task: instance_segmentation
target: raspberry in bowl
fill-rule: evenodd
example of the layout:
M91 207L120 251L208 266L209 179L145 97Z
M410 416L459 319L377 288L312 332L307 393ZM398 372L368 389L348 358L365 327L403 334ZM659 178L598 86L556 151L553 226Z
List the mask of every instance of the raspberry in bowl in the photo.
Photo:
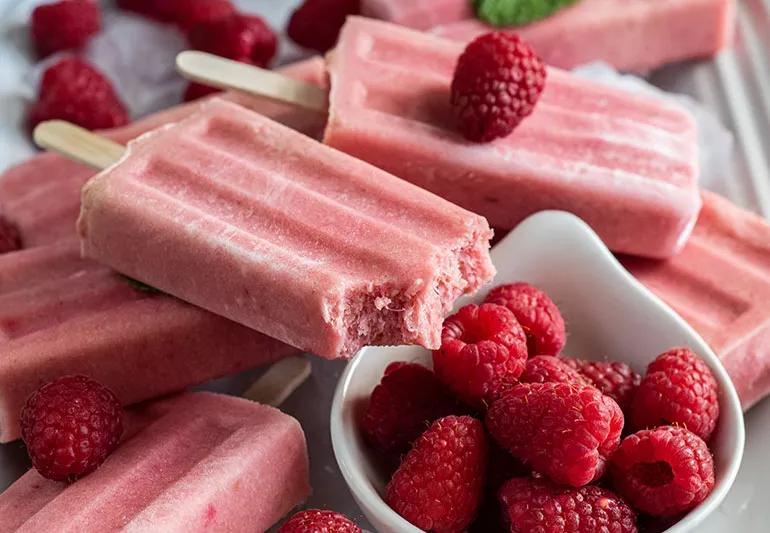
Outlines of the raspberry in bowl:
M686 322L628 274L586 224L571 214L544 211L523 222L491 251L498 275L487 290L457 303L456 315L464 306L490 304L487 294L497 286L523 283L537 310L542 308L543 297L532 292L532 286L551 298L566 324L566 344L559 355L530 353L524 369L509 349L495 352L509 358L509 380L501 380L500 362L473 367L466 356L462 373L436 369L436 377L451 376L447 388L457 396L459 378L466 376L462 384L484 382L485 371L493 384L506 383L513 391L495 385L495 395L482 394L480 403L467 398L453 412L442 410L411 412L411 405L425 406L426 399L399 388L398 402L413 433L417 415L423 418L424 434L413 437L412 450L401 454L401 467L382 461L379 453L365 439L360 425L372 392L391 363L406 362L432 369L438 353L411 346L365 348L349 364L338 385L331 415L332 441L337 461L356 501L378 531L417 532L421 530L401 516L411 503L404 479L421 480L432 474L430 461L436 454L424 451L427 431L463 416L468 428L484 423L487 443L482 444L471 429L464 429L460 438L444 438L459 461L446 461L441 475L464 479L468 472L447 465L471 464L471 450L489 447L486 481L481 491L454 497L454 508L479 504L486 514L521 524L530 519L517 503L522 498L549 498L555 502L592 499L611 503L600 519L612 520L617 531L635 531L634 521L664 520L670 532L694 531L721 502L734 481L743 454L744 432L742 413L735 389L713 351ZM565 456L564 466L577 463L571 442L549 434L549 421L578 408L591 416L568 421L558 430L582 435L579 467L571 471L547 468ZM503 337L499 320L495 328L481 327L463 313L459 322L472 333L460 335L469 354L480 353L481 346ZM682 494L679 486L690 473L671 450L688 452L697 458L698 486L685 498L669 503L666 494ZM509 430L504 425L528 415L530 423ZM409 486L418 497L439 484ZM671 395L670 405L655 404L655 392ZM473 516L467 510L454 516L463 527ZM442 513L410 519L428 525ZM400 431L398 417L390 416L388 431ZM702 397L690 404L685 400L693 389ZM491 458L506 455L516 469ZM542 414L527 412L529 400ZM539 442L538 450L529 450L526 443ZM654 442L653 452L638 443ZM529 339L545 330L528 330ZM456 358L462 351L450 350L447 356ZM531 434L523 441L516 436L525 431ZM527 330L542 322L536 320L523 327ZM682 372L698 374L682 380ZM526 309L518 310L525 324Z

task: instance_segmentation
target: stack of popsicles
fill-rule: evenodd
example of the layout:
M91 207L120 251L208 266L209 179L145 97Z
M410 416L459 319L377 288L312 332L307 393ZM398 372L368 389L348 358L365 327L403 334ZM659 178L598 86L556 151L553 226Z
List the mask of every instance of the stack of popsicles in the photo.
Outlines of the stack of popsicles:
M0 256L0 346L3 352L0 362L0 442L7 442L19 437L18 415L25 399L42 383L57 376L76 373L86 374L111 388L125 405L138 402L297 353L297 349L223 318L167 296L137 289L108 268L81 257L74 229L80 202L80 188L95 171L54 154L42 154L7 171L0 179L0 212L19 228L24 249ZM317 136L326 117L229 93L226 98L251 106ZM164 124L194 113L202 104L196 103L176 107L106 134L115 139L126 140ZM319 59L314 59L288 68L287 73L309 81L322 82L324 73Z
M735 0L580 0L544 19L521 26L505 28L517 33L530 42L547 63L562 68L570 68L592 61L604 61L621 70L646 71L677 61L713 55L730 43L735 21ZM470 0L362 0L362 14L418 29L432 29L438 35L465 42L494 29L476 18Z

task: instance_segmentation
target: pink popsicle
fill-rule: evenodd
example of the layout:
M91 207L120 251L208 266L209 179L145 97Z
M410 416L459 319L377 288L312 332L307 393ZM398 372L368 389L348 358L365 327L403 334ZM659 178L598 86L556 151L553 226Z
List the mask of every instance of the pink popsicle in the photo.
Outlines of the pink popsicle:
M73 230L79 209L79 192L85 182L95 174L93 169L56 154L44 153L7 170L0 178L0 212L20 227L25 248L56 242L62 237L69 238L74 234ZM232 92L219 96L271 117L277 121L313 137L321 137L327 115ZM210 98L179 105L151 115L123 127L102 133L118 142L125 142L161 125L179 120L193 113ZM278 70L288 76L322 86L326 84L325 64L319 56L289 65Z
M438 348L443 317L458 296L473 292L494 275L488 251L491 232L485 220L395 177L256 114L223 101L212 101L190 118L131 142L123 160L91 180L84 189L79 227L85 254L148 284L297 347L331 358L352 356L362 345L411 343Z
M0 439L2 443L19 437L18 419L24 400L43 382L62 375L78 373L88 375L110 387L125 405L185 388L190 385L271 362L296 353L296 349L230 321L165 295L151 294L135 289L107 268L80 258L77 240L71 240L0 256Z
M589 0L580 0L573 5L563 9L548 18L519 27L510 28L531 43L543 59L549 64L562 68L569 68L592 61L602 60L621 70L645 71L673 62L712 55L730 43L735 21L735 0ZM439 2L427 0L362 0L362 11L366 15L419 29L433 28L434 33L466 43L479 35L496 29L475 18L468 0L444 0Z
M691 238L681 254L665 262L626 257L621 260L629 271L665 301L691 324L717 352L736 386L744 408L748 409L770 392L770 225L766 220L735 205L716 194L703 192L703 208Z
M348 19L329 65L331 84L329 118L323 142L362 159L486 217L492 226L507 231L532 213L549 208L572 211L591 225L612 250L652 257L669 257L681 249L696 219L701 204L697 186L697 149L695 125L687 112L660 99L625 92L576 77L557 69L549 69L545 90L533 113L509 136L486 145L467 142L457 133L449 104L449 88L457 59L464 48L461 44L383 22L357 17Z
M237 398L207 393L194 393L140 406L128 413L131 428L124 441L98 470L70 485L47 480L32 469L0 495L0 532L83 532L96 533L117 531L149 533L240 532L265 531L309 495L308 459L304 435L296 420L274 408Z
M81 373L92 376L115 391L122 402L127 405L297 353L296 349L249 329L165 295L153 295L134 289L105 267L81 258L74 228L80 202L79 190L94 171L57 155L42 154L10 170L0 177L0 206L6 216L20 228L25 249L0 256L0 443L12 440L19 436L18 417L23 401L44 381L64 374ZM326 117L230 94L239 101L317 134ZM109 133L119 140L128 139L169 120L179 120L202 105L196 102L168 110ZM323 64L318 58L291 68L292 73L310 81L323 78Z
M361 0L361 14L365 16L384 20L416 29L425 30L441 25L472 18L474 14L472 7L472 0Z

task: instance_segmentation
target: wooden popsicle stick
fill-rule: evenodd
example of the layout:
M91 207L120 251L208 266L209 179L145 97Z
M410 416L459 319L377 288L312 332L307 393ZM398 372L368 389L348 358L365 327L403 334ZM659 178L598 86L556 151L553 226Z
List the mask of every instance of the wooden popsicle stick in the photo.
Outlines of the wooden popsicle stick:
M90 131L65 121L59 120L52 120L39 123L34 130L33 137L36 144L41 147L58 153L73 160L77 161L101 170L114 164L120 159L125 151L125 147L106 138L95 134Z
M302 357L296 356L283 359L273 364L242 396L256 402L277 407L281 405L311 374L311 366L309 361Z
M178 72L187 79L218 88L235 90L252 95L298 106L313 111L326 112L328 105L327 91L311 84L299 81L269 70L223 58L212 54L196 51L184 51L176 56L176 64Z

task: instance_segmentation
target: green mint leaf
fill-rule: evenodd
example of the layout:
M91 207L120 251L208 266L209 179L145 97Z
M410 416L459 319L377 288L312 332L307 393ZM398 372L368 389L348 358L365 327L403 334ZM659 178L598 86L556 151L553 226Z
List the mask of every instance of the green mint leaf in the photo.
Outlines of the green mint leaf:
M161 294L161 291L155 288L144 283L124 275L118 274L119 277L135 289L144 292L152 294Z
M472 0L478 18L494 26L517 26L526 24L549 16L560 9L576 2L578 0Z

